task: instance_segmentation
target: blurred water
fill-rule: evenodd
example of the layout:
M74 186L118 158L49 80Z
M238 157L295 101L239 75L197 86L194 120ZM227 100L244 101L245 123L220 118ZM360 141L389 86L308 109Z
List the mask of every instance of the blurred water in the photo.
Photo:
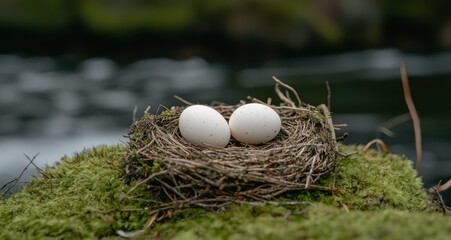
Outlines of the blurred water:
M28 161L24 155L33 156L39 153L35 162L40 167L53 164L66 154L72 154L100 144L120 144L125 140L123 136L132 120L133 109L137 105L139 114L149 105L153 113L161 106L182 105L172 95L178 95L190 101L207 104L213 101L219 101L234 104L250 95L262 99L269 97L275 98L271 76L275 75L298 90L303 101L315 105L326 102L327 93L324 81L329 81L332 91L332 109L335 123L348 123L348 127L338 133L348 132L350 136L345 142L363 144L374 138L375 131L379 125L393 117L406 112L399 75L399 60L404 59L406 63L414 99L422 120L424 149L424 161L421 173L427 186L449 179L451 175L451 128L448 124L451 120L451 98L447 91L451 86L450 52L429 56L408 55L392 49L383 49L298 59L289 59L256 67L251 67L209 63L199 58L178 61L167 59L147 59L121 66L109 59L95 58L79 62L73 59L40 57L26 58L15 55L0 55L0 167L0 187L18 176ZM407 122L393 129L396 134L394 138L384 137L392 151L415 159L415 150L411 123ZM22 181L27 182L36 171L30 166ZM450 193L446 193L447 201L451 203Z

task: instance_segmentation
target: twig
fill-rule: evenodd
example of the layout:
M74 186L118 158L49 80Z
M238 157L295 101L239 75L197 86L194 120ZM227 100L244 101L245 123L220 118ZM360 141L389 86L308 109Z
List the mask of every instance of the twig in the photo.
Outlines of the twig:
M329 127L332 140L332 141L337 142L337 138L334 130L334 126L329 108L327 107L323 104L320 105L324 115L326 116L326 120ZM337 166L338 162L336 162L333 167L333 176L332 189L335 189L336 180L336 176ZM339 152L338 145L335 145L335 149L334 147L335 152L339 154Z
M400 66L401 77L404 94L406 103L412 118L414 129L415 138L416 152L417 157L415 166L417 173L419 173L421 165L422 155L422 141L421 132L420 119L418 115L413 101L412 98L410 89L406 70L405 65L403 61L401 61Z
M151 106L149 106L145 109L144 113L147 114L151 108Z
M348 206L346 204L342 203L342 208L346 211L344 212L349 213L350 212Z
M327 106L330 112L331 110L332 112L331 108L331 89L328 81L324 82L326 83L327 93Z
M4 194L10 193L9 192L10 190L15 187L25 172L28 168L29 166L33 164L33 162L39 154L38 152L30 161L29 157L26 155L25 155L29 161L30 162L26 165L17 178L7 183L8 184L14 182L14 184L9 187L5 192ZM6 185L1 188L3 189Z
M451 189L451 179L450 179L444 184L439 184L435 186L428 189L428 190L430 193L432 189L437 190L435 191L440 192L448 190L450 187Z
M310 202L304 201L285 201L287 202L281 201L242 201L236 200L235 203L251 205L252 206L270 205L279 206L300 205L308 205L313 207L317 206L316 205Z
M188 199L181 193L176 189L165 182L160 180L161 179L156 178L158 179L155 180L170 190L177 195L183 199L187 200L185 199Z
M381 133L384 133L389 136L393 138L394 134L390 129L398 125L411 119L410 113L405 113L400 115L399 115L381 124L380 125L377 129L375 133L375 137L378 138L380 138Z
M296 107L296 104L283 93L280 89L280 85L281 84L277 83L275 85L275 91L276 93L283 102L284 100L284 103L288 105L292 108Z
M139 106L135 105L133 111L132 115L133 113L132 118L133 122L136 122L136 116L138 108L138 107Z
M16 181L17 179L18 178L14 179L4 184L0 189L1 190L2 190L6 187L11 183Z
M446 205L440 192L438 189L440 186L444 186L439 183L437 186L436 186L429 188L428 191L431 195L435 193L435 198L436 196L435 202L436 200L435 204L437 204L437 207L441 208L444 214L448 214L450 212L450 208L446 206ZM448 185L451 181L451 179L446 183L443 185ZM442 191L444 191L443 189ZM434 202L434 199L433 200Z
M350 135L346 132L341 136L336 138L337 143L339 141L343 141Z
M37 166L34 162L34 158L36 158L36 157L39 153L37 154L32 158L31 159L28 155L24 154L24 155L27 159L35 168L40 174L46 178L49 178L41 168Z
M386 153L390 153L390 151L387 145L380 139L373 139L365 145L362 151L364 152L364 153L368 151L370 147L374 144L376 144L381 147L382 151Z
M321 104L320 106L326 118L326 122L329 127L330 132L333 143L337 141L336 136L334 129L334 125L332 119L330 111L324 104ZM339 146L335 145L335 152L338 152L338 147Z
M155 221L156 221L159 214L159 212L156 212L146 223L144 227L145 230L149 229Z
M189 106L193 105L195 104L188 101L177 95L174 95L174 99L175 98L180 101Z
M272 77L274 80L274 81L284 87L291 91L295 96L297 101L298 101L298 106L300 107L302 102L301 101L300 97L299 96L299 95L295 89L288 85L284 83L280 80L274 76Z
M312 180L312 175L313 171L315 168L315 163L317 159L316 156L315 156L311 164L310 170L307 176L306 183L305 182L305 187L307 190L309 185L311 178Z
M165 170L163 171L162 171L155 173L151 175L145 179L139 182L133 187L123 196L118 200L121 201L128 195L135 190L141 185L146 183L152 179L160 175L166 174L168 172Z

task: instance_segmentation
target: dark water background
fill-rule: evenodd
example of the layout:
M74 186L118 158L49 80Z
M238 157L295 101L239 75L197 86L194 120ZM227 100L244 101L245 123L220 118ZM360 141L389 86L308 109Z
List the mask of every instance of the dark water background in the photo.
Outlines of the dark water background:
M375 130L386 121L394 117L408 112L404 99L399 74L400 59L406 62L413 97L422 122L424 156L421 173L426 188L451 178L451 96L449 92L451 85L451 53L428 55L408 55L394 49L380 49L314 57L290 59L264 64L210 63L200 58L190 58L185 60L157 59L146 59L121 65L107 58L95 58L80 60L69 57L52 58L46 57L25 57L17 55L0 55L0 187L17 177L28 163L26 156L32 157L36 155L35 163L40 167L54 164L65 154L69 155L100 144L121 144L126 141L123 137L132 120L134 106L138 107L138 116L148 105L153 113L161 106L183 105L172 96L178 95L190 101L205 104L216 101L234 104L248 96L264 99L270 97L276 99L271 76L275 76L297 89L303 101L313 105L327 102L327 92L325 82L328 81L332 90L332 110L335 123L345 123L349 125L336 134L350 133L345 143L352 144L364 144L375 138ZM394 137L382 136L393 152L415 159L415 150L412 124L408 121L393 128ZM20 180L22 185L38 172L31 166ZM447 204L451 206L451 192L444 192Z

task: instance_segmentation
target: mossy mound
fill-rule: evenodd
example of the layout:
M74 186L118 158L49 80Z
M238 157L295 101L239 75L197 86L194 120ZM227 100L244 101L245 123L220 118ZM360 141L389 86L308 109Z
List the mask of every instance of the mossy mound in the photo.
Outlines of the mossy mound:
M360 147L350 146L341 146L343 152L358 152L348 157L339 159L335 180L337 190L333 195L323 191L305 191L285 196L283 200L309 201L313 205L301 206L249 206L233 205L221 212L215 213L194 209L155 226L146 233L149 237L156 236L165 239L294 239L304 238L325 239L393 239L401 238L416 239L446 239L451 231L451 223L449 217L430 210L427 196L409 161L399 156L371 151L362 154ZM41 177L35 179L24 189L8 199L0 199L0 239L41 239L45 238L68 239L80 239L117 238L117 230L132 231L141 229L150 217L141 211L133 211L150 205L144 201L117 201L131 188L123 178L123 160L126 154L125 147L108 147L102 146L65 159L54 167L47 169ZM333 179L332 175L322 180L330 183Z
M69 158L65 158L54 167L45 170L43 175L35 179L25 188L8 199L1 200L0 208L0 239L44 238L86 239L115 235L115 229L129 230L140 228L147 217L137 213L132 214L119 211L125 207L132 207L127 203L119 204L117 200L123 192L128 189L121 177L122 173L122 160L125 154L125 147L110 147L103 146L81 153Z
M342 146L343 151L351 155L340 159L336 173L335 185L338 190L338 192L332 196L324 196L324 194L319 194L318 200L340 206L346 205L350 209L371 210L375 210L388 207L403 210L409 210L418 211L426 209L428 205L427 195L422 186L422 182L412 167L412 162L398 155L392 154L387 154L373 150L363 153L361 146ZM324 179L325 182L333 181L332 177ZM300 197L305 197L310 194L300 194Z
M448 217L434 213L426 213L403 211L395 209L384 209L380 211L367 211L357 210L346 212L345 210L318 203L315 208L308 211L303 214L292 215L292 210L282 207L235 207L224 213L218 214L210 214L202 217L177 221L160 225L156 229L163 238L180 240L197 239L300 239L448 239L451 229L451 224Z

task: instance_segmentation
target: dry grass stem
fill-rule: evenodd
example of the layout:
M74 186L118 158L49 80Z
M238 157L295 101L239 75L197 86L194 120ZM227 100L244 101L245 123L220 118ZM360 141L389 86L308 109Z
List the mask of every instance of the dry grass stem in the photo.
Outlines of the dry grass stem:
M374 139L372 140L366 144L362 150L363 152L367 152L372 145L376 144L381 148L383 152L388 153L390 153L389 147L380 139Z
M428 189L429 192L434 191L440 192L445 191L451 188L451 179L449 179L446 183L442 184L438 184L438 185Z
M26 171L30 165L33 165L39 173L43 174L44 177L47 177L42 169L39 168L34 162L34 161L39 154L39 153L30 158L28 155L23 154L27 159L29 162L22 170L18 177L8 182L1 187L0 190L1 191L7 187L7 190L3 193L2 194L6 195L16 186L20 183L21 182L19 182L23 175ZM11 187L10 185L8 188L8 185L12 183Z
M188 106L193 105L194 105L194 104L188 101L177 95L174 95L174 99L175 98Z
M328 81L326 81L327 97L327 106L329 109L330 112L331 110L331 89Z
M420 119L417 112L412 98L410 89L406 70L404 62L401 61L400 68L402 84L406 103L413 122L415 138L416 152L416 158L417 156L415 167L417 172L419 173L421 167L422 153L422 141L421 132Z
M302 104L301 100L299 96L299 95L295 89L288 85L284 83L280 80L274 76L272 78L276 83L275 88L276 86L276 91L279 90L279 85L283 86L284 87L288 90L292 92L295 96L298 103L297 107L298 106L301 106ZM289 98L289 94L287 92L285 95L281 94L278 92L279 97L283 100L285 97ZM295 106L296 106L292 101L288 101ZM287 101L284 102L288 103Z
M410 113L405 113L400 115L399 115L387 121L382 123L376 130L375 135L376 138L381 138L381 133L383 133L388 136L390 137L394 137L396 135L395 134L391 129L396 126L407 121L411 120L411 116Z
M439 184L435 186L429 188L428 191L431 198L432 204L440 210L445 214L451 214L451 208L447 206L446 205L440 192L448 190L451 186L451 179L450 179L444 184Z

